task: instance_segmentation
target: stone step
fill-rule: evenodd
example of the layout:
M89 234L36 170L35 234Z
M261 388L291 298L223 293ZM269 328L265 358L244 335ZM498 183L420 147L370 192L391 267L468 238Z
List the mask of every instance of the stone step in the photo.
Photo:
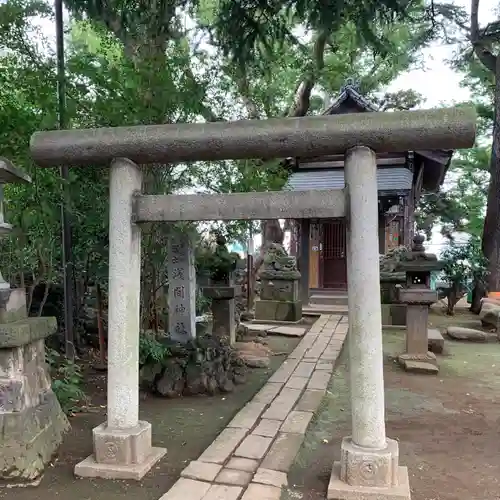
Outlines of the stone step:
M316 304L309 304L308 306L304 306L302 311L304 315L319 315L324 314L347 315L348 313L348 309L347 304L343 305Z
M310 296L309 302L310 304L329 305L336 305L347 306L348 299L347 295L339 294L314 294Z

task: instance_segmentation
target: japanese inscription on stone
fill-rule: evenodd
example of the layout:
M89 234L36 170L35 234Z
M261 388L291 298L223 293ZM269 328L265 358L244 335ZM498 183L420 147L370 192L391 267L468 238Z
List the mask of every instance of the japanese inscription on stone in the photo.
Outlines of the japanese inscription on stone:
M194 263L194 254L192 245L190 241L189 235L181 233L172 235L169 240L168 255L168 271L169 293L168 301L169 307L169 332L172 339L179 342L186 342L196 336L196 330L195 315L196 279Z

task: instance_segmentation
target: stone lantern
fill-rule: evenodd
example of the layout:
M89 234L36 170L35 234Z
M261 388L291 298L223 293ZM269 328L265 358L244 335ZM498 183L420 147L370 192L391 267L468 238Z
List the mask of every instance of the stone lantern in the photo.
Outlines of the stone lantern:
M55 333L57 329L56 317L28 317L25 289L19 288L12 289L0 273L0 420L3 424L2 449L0 456L0 479L5 483L33 483L40 476L61 443L64 434L69 428L68 422L51 387L51 383L45 360L45 338ZM30 178L13 167L9 161L0 158L0 235L7 235L12 228L4 219L3 208L3 185L7 183L30 183Z
M400 303L406 304L406 352L398 357L401 365L408 371L412 371L432 373L437 373L438 369L435 354L429 351L428 320L429 307L438 300L437 292L430 288L431 272L442 270L444 264L437 259L436 255L426 253L423 244L425 238L421 235L416 235L413 240L412 251L406 254L405 259L398 263L397 271L406 272L406 287L398 289L398 299Z

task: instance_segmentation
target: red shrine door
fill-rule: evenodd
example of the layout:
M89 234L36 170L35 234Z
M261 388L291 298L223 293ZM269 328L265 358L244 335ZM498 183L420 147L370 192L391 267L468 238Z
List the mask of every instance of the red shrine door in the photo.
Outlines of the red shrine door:
M345 218L341 219L334 219L323 222L322 226L320 257L320 272L321 280L320 284L322 288L339 289L347 289L346 250L346 223Z

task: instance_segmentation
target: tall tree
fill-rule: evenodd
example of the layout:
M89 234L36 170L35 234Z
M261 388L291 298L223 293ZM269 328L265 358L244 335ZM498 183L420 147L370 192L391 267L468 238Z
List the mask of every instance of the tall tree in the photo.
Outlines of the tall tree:
M500 290L500 55L495 52L495 42L500 41L500 22L492 23L483 29L480 28L478 19L479 9L479 0L471 0L471 7L470 32L469 38L475 55L487 71L493 76L495 84L493 106L492 150L489 170L490 174L490 180L487 199L487 208L482 239L482 249L488 261L488 287L490 291Z

